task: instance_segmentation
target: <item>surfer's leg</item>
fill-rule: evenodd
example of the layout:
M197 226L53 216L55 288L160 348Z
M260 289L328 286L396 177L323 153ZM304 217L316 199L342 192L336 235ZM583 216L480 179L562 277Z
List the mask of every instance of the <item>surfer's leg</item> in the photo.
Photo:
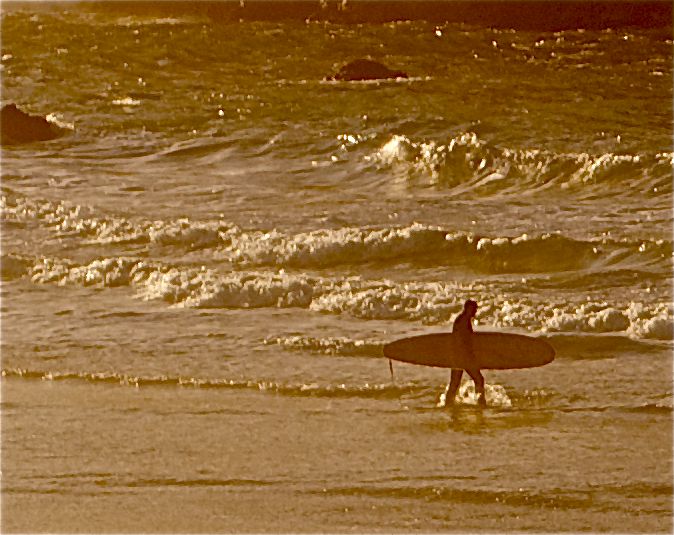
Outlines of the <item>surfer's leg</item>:
M475 390L478 395L478 404L481 406L486 406L486 402L484 384L484 379L482 374L479 369L475 369L471 370L467 369L466 371L473 380L475 385Z
M456 394L461 383L461 378L463 373L463 369L451 369L450 381L448 385L445 390L445 404L449 405L453 404Z

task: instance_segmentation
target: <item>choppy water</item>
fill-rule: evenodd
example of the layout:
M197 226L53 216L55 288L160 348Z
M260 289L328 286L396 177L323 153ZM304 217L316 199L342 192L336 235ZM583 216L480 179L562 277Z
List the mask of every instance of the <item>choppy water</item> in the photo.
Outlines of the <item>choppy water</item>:
M672 47L671 28L540 32L412 22L358 25L290 22L223 22L192 15L157 18L116 12L25 8L2 11L2 100L43 115L52 113L73 131L54 141L2 148L2 252L3 486L6 522L34 494L44 509L66 503L72 494L107 492L109 503L158 491L168 512L175 507L167 490L227 492L238 505L224 524L206 515L193 525L163 516L125 524L108 512L84 529L155 529L326 530L670 530L672 486ZM467 297L479 301L478 328L545 335L559 356L544 369L487 373L487 411L474 414L472 385L464 384L456 411L435 408L446 374L399 364L393 383L380 346L400 336L447 329ZM328 83L322 79L348 60L368 56L409 73L409 80ZM257 491L280 521L254 515ZM121 466L115 462L136 425L142 430ZM93 441L86 447L63 431L82 425ZM73 529L64 506L47 529ZM14 441L29 433L44 438L20 453ZM161 469L147 460L160 448L164 459ZM48 455L62 447L66 452L58 463ZM194 497L193 512L211 510ZM17 529L35 527L17 515ZM180 440L175 426L194 430Z

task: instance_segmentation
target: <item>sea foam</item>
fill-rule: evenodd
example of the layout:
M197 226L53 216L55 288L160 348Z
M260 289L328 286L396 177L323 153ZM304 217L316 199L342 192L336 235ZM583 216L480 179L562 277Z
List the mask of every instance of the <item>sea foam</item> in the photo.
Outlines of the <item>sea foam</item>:
M663 240L616 241L605 237L584 240L571 238L560 233L523 234L514 236L485 236L419 223L404 226L327 228L293 234L274 229L270 230L242 229L233 223L220 219L202 221L185 218L162 220L129 219L123 216L100 216L95 209L72 205L63 201L33 200L22 197L5 195L0 199L3 221L41 226L63 239L81 240L83 244L123 245L133 244L153 248L173 248L188 251L212 249L211 257L240 267L325 268L347 264L404 262L422 265L459 266L473 272L494 273L550 273L589 268L593 266L614 267L631 259L638 264L669 261L672 254L672 242Z
M394 134L366 159L381 167L394 168L405 173L411 178L426 179L429 184L447 187L464 187L477 193L511 193L519 195L535 188L556 185L563 189L600 184L621 183L625 176L634 176L633 188L641 181L644 191L671 191L671 170L674 153L624 154L609 152L601 154L577 153L557 153L540 149L517 149L495 146L482 139L474 132L463 132L444 141L430 140L414 140L405 135Z
M478 319L480 324L497 328L547 332L622 333L629 336L671 341L673 312L671 303L654 301L611 303L597 300L578 302L568 298L551 300L533 295L525 297L496 293L494 288L483 283L433 282L403 282L364 279L360 277L334 278L289 273L283 270L222 272L203 266L180 266L130 257L116 257L97 259L85 264L54 258L34 258L6 254L3 258L3 277L10 278L28 277L33 283L108 287L133 286L139 297L148 300L160 300L175 306L201 308L250 308L273 307L278 308L301 307L318 313L343 314L367 320L376 319L417 321L427 324L444 324L450 322L462 308L464 300L471 298L479 301Z

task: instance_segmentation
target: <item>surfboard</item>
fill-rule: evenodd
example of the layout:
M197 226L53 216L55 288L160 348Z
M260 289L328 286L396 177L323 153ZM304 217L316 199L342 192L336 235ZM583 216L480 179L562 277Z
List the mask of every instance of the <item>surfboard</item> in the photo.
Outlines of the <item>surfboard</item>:
M544 340L524 335L493 332L475 332L473 336L473 348L478 367L482 369L518 369L542 366L553 361L555 352L551 345ZM409 363L442 368L467 368L466 357L460 349L457 337L451 333L437 333L403 338L387 344L383 348L384 355L390 359Z

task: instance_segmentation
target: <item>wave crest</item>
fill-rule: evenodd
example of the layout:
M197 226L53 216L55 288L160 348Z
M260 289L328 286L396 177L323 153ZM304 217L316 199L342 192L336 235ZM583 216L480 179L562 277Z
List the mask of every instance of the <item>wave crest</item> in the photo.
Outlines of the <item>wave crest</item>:
M276 337L269 337L264 340L264 345L277 345L286 350L293 351L306 351L326 355L334 355L342 357L350 356L365 357L383 357L382 349L385 342L374 340L353 340L346 338L318 338L302 336L278 336Z
M162 387L173 386L209 389L238 390L250 390L273 394L296 397L314 397L345 398L349 397L379 399L393 399L412 394L420 395L432 391L432 387L411 383L403 384L381 383L370 383L354 384L286 383L268 380L222 379L159 375L153 376L139 376L110 372L58 372L12 368L4 368L1 373L3 377L51 381L82 381L94 383L113 384L136 387Z
M232 223L221 220L196 221L185 218L166 221L134 221L118 216L100 217L93 209L56 202L3 195L0 202L4 222L44 226L59 238L71 238L85 244L144 244L148 247L189 250L214 249L212 257L237 266L269 266L289 268L327 268L335 266L387 262L404 262L424 266L434 265L462 267L473 273L553 273L599 267L663 265L667 261L666 272L670 271L669 261L672 255L672 242L663 240L647 240L634 242L609 240L606 236L594 239L577 239L558 233L512 236L482 236L419 223L379 228L347 227L290 234L279 231L243 230Z
M204 267L175 266L129 257L118 257L98 259L84 265L54 258L31 259L17 255L3 255L3 276L28 278L35 283L74 284L84 286L133 286L139 297L149 300L161 300L176 306L200 308L221 308L302 307L319 313L344 314L363 319L395 319L420 321L426 324L440 324L448 322L460 311L465 300L471 298L479 302L478 320L483 324L506 329L514 328L547 332L623 333L632 337L660 340L672 340L674 309L669 302L643 302L609 303L601 301L574 302L562 299L551 301L531 295L523 297L501 295L482 283L402 282L363 279L359 277L331 278L287 273L283 270L272 272L234 272L224 273Z
M664 194L672 191L671 175L674 153L627 154L607 153L596 155L585 153L559 153L538 149L516 149L496 147L479 138L474 132L465 132L452 137L445 142L429 141L415 141L404 135L395 134L377 150L366 158L379 166L401 170L411 178L426 178L429 184L469 191L479 194L506 193L521 194L534 189L554 185L564 189L594 185L612 186L608 194L615 194L614 186L642 186L643 191Z

